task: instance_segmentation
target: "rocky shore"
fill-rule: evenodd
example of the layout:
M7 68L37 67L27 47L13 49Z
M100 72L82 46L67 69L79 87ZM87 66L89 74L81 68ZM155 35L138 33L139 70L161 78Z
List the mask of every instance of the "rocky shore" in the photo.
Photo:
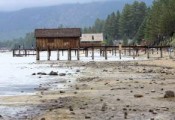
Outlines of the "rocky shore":
M56 80L52 81L49 83L44 85L40 85L36 90L38 91L36 95L16 96L6 97L0 97L1 105L16 108L27 108L16 113L12 116L5 115L0 115L0 119L45 120L87 120L85 119L94 120L121 120L125 119L132 120L175 120L175 99L174 95L175 89L175 62L172 60L161 59L163 60L145 61L125 61L117 62L115 61L111 62L107 61L103 62L83 62L79 61L65 62L54 63L54 64L63 66L71 69L73 68L77 68L74 74L56 73L53 71L49 73L39 73L40 76L50 75L54 75L55 78L63 78ZM51 90L52 86L61 83L65 85L65 89L57 89ZM32 75L38 75L37 73Z

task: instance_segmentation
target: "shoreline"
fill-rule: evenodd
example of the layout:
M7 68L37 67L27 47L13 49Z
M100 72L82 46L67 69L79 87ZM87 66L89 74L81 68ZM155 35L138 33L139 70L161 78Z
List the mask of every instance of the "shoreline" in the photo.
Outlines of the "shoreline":
M175 65L173 60L168 60L162 59L160 60L154 60L154 63L152 60L142 61L104 61L100 62L98 61L82 62L77 61L53 63L55 64L52 64L58 66L63 64L64 67L78 68L82 68L77 75L76 73L73 77L76 78L76 82L68 85L68 89L58 89L53 91L47 90L40 91L36 95L22 96L0 97L1 103L5 100L7 106L24 107L26 106L31 107L31 110L24 111L17 117L21 118L37 120L44 118L47 120L55 120L60 119L65 120L90 119L94 120L99 119L124 119L124 114L127 110L127 118L130 119L145 119L158 118L167 119L174 118L175 107L171 105L175 103L175 98L169 99L164 99L163 97L166 90L173 90L175 84L172 78L175 77L174 73L175 71ZM133 97L136 93L143 97L137 98ZM38 110L37 114L32 113L33 108ZM6 117L2 115L4 119Z

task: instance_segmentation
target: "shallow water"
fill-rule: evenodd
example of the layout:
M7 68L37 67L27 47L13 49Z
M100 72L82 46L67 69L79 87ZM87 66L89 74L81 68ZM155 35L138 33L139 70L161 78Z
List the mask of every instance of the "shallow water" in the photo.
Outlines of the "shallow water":
M44 72L48 74L51 71L67 73L71 73L74 72L73 69L56 67L52 66L51 65L46 63L42 63L36 62L35 57L36 56L20 57L12 57L12 53L11 52L8 52L4 53L0 53L0 95L2 96L14 95L33 94L34 92L34 88L36 88L41 84L43 84L51 80L53 80L56 78L47 75L45 76L36 75L32 75L33 73Z
M14 95L33 94L34 92L34 88L38 87L40 83L41 84L48 82L49 80L53 80L56 78L48 76L41 77L37 75L32 77L32 73L43 72L48 73L51 71L55 71L67 73L73 73L76 71L72 69L59 66L54 66L53 64L49 64L46 62L37 62L36 60L36 56L18 57L12 57L12 52L3 52L5 53L0 53L0 95ZM117 56L112 55L109 51L108 56L108 60L106 61L120 61L133 60L133 58L131 57L126 56L122 56L122 60L120 60L118 54L117 55ZM89 52L89 57L85 57L85 54L82 52L80 52L80 60L83 61L87 62L88 61L92 61L91 54L91 52ZM94 61L105 61L104 57L101 57L99 51L96 51L94 57ZM60 60L67 60L67 52L60 52ZM41 56L40 60L43 61L47 59L47 53L45 52L41 52L40 55ZM51 60L56 60L57 53L56 52L52 52L51 56ZM77 58L75 54L76 53L72 51L72 60L76 60ZM137 60L137 59L138 58L134 59Z

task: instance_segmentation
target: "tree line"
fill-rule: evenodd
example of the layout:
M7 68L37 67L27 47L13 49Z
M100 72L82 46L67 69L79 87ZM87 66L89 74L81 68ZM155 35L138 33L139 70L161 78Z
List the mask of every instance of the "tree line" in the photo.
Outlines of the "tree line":
M117 40L122 40L123 44L127 45L129 40L130 45L131 44L153 45L174 45L175 47L175 34L174 36L175 30L175 0L154 0L153 5L149 7L148 8L144 2L140 2L136 1L131 4L126 4L122 11L118 11L114 12L107 16L108 17L104 20L98 18L94 23L92 26L82 28L82 32L85 33L104 33L105 44L109 45L113 45L114 41ZM34 33L27 33L25 37L23 38L15 39L11 41L2 42L0 43L0 47L16 48L20 45L25 47L26 48L32 48L32 46L35 46L35 42ZM60 26L63 27L65 26Z
M173 42L173 35L175 31L175 1L173 0L154 0L154 1L151 7L147 7L145 3L136 1L131 4L126 4L122 11L113 12L112 14L108 15L108 17L104 20L97 19L94 24L90 27L86 27L83 29L83 33L95 33L102 32L104 33L104 37L106 44L111 45L112 45L114 40L123 40L123 44L128 44L129 39L131 44L137 44L158 45L163 44L165 45L175 43L175 41Z

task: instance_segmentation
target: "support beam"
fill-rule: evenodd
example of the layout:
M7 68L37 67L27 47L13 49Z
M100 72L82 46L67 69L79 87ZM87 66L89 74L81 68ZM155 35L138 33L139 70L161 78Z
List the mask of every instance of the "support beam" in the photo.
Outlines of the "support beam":
M13 48L13 58L15 55L15 50Z
M163 51L161 46L160 49L160 57L163 58Z
M105 46L105 60L107 60L107 48Z
M94 60L94 47L92 47L92 60Z
M149 51L149 46L147 49L147 58L149 59L150 58Z
M38 48L36 51L36 60L40 60L40 52Z
M80 60L80 56L79 51L80 53L79 47L77 50L77 60Z
M60 57L59 48L57 51L57 60L60 60L59 55Z
M131 56L131 47L129 45L129 56Z
M47 59L49 62L50 58L50 49L47 49Z
M116 51L117 47L115 45L115 57L116 55L117 49Z
M119 59L121 59L121 50L119 50Z
M133 48L133 59L135 59L135 54L136 50L137 49Z
M77 53L76 54L77 51L75 49L75 57Z
M70 62L71 58L71 49L69 47L68 52L68 59Z
M88 49L89 48L85 49L85 57L88 57Z

